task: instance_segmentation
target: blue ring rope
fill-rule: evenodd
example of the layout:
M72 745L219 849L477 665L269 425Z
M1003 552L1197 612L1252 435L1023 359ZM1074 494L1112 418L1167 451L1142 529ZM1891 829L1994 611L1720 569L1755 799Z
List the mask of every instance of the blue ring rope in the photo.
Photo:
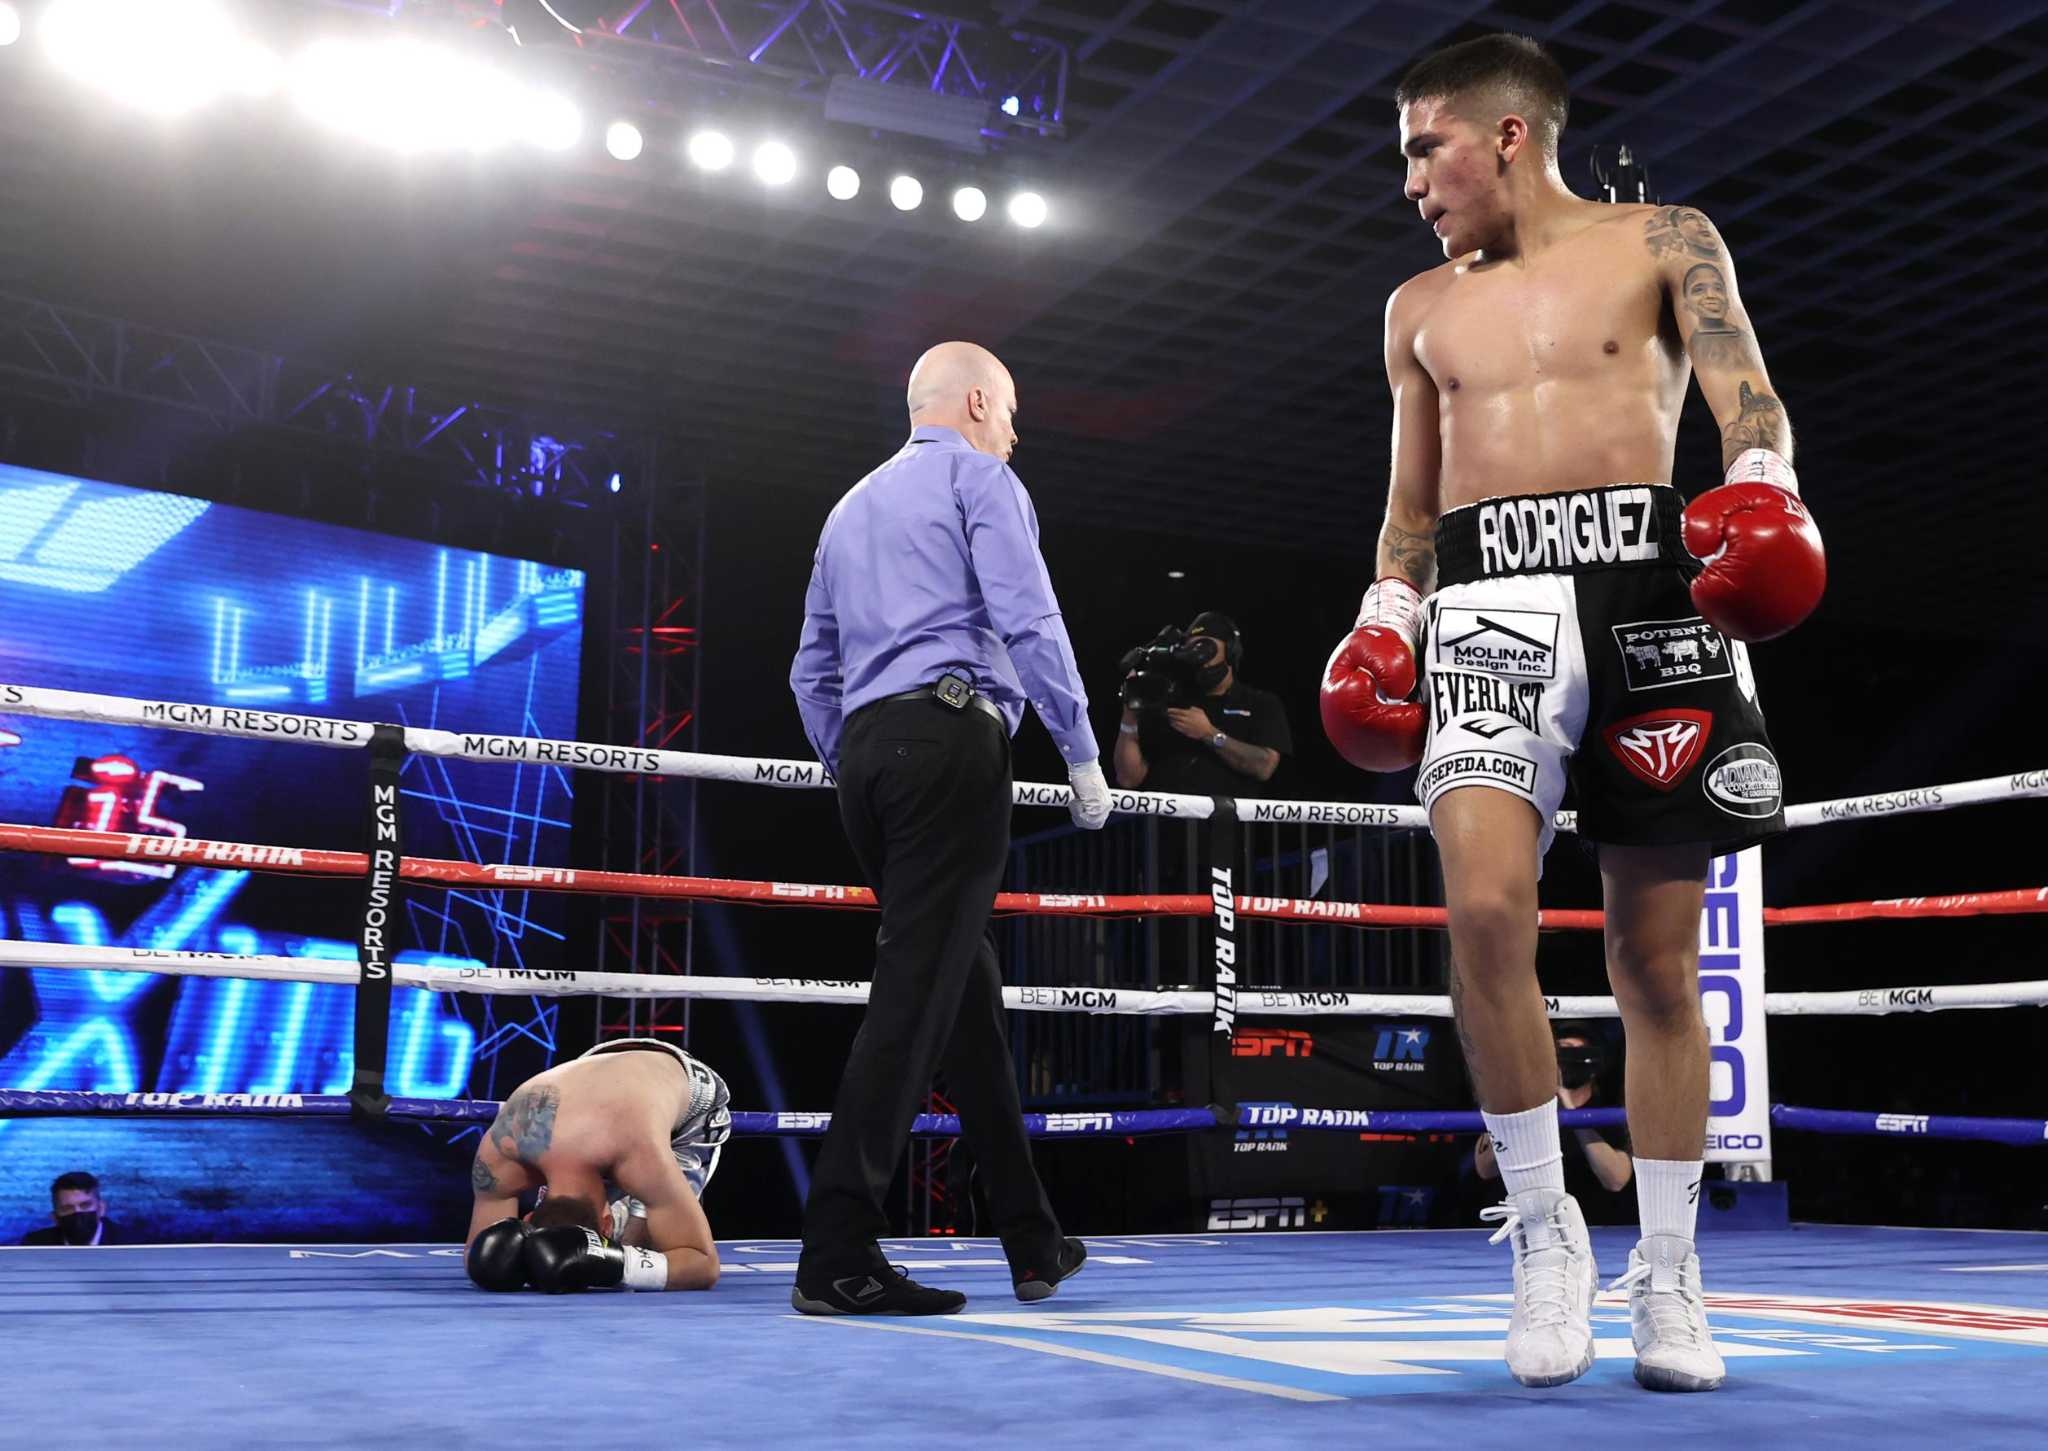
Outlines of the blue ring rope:
M84 1116L93 1114L344 1117L351 1111L344 1095L161 1093L109 1093L45 1090L0 1090L0 1117ZM1865 1112L1773 1105L1772 1125L1787 1131L2000 1143L2017 1146L2048 1146L2048 1120ZM1417 1133L1481 1131L1482 1119L1478 1111L1320 1109L1278 1105L1249 1105L1238 1108L1233 1127L1250 1130ZM1025 1124L1034 1138L1101 1138L1204 1131L1230 1122L1207 1107L1024 1114ZM491 1101L401 1098L390 1101L390 1117L421 1121L487 1123L500 1107ZM741 1136L818 1137L824 1134L830 1114L737 1112L732 1115L733 1133ZM1562 1110L1559 1123L1566 1128L1623 1126L1625 1109ZM957 1115L921 1115L913 1122L913 1137L955 1137L961 1132Z

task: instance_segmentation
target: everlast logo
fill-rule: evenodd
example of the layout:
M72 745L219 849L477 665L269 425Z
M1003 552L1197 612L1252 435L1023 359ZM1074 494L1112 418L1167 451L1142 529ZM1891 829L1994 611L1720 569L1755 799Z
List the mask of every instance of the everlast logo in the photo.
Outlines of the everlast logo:
M1488 675L1442 670L1429 674L1436 728L1444 729L1453 717L1483 713L1506 715L1526 729L1536 730L1536 714L1545 688L1543 682L1511 682Z
M1233 879L1231 868L1212 867L1212 901L1214 909L1214 932L1215 998L1213 1031L1229 1037L1233 1034L1236 1003L1236 986L1234 929L1235 921Z
M1478 506L1477 523L1483 573L1490 575L1518 572L1549 572L1625 562L1655 561L1660 553L1651 489L1644 487L1589 493L1516 497Z

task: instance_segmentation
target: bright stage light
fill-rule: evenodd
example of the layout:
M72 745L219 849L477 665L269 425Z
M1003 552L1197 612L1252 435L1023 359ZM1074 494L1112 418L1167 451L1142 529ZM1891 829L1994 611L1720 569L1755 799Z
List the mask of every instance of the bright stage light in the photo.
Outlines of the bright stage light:
M606 133L606 149L613 158L623 162L632 161L642 153L645 139L639 129L629 122L618 121L611 124Z
M244 40L229 53L224 70L226 88L238 95L252 99L264 99L275 93L281 83L284 72L284 62L275 53L259 43Z
M57 0L44 14L41 35L51 60L62 71L132 107L161 116L180 116L212 100L235 83L237 60L246 47L226 12L212 0Z
M827 193L834 199L843 201L852 199L858 195L861 185L861 177L854 168L842 164L831 168L826 180Z
M13 5L0 0L0 47L11 45L19 39L22 29L21 19L18 12Z
M297 58L290 71L290 91L303 114L329 128L404 153L465 150L480 153L518 140L554 152L572 147L582 135L583 118L567 97L522 86L490 67L406 38L378 43L332 40L315 43Z
M779 141L767 141L758 146L753 155L753 169L758 179L767 186L782 186L793 179L797 169L797 160L791 149Z
M722 133L714 130L697 132L689 138L687 150L690 161L699 168L708 171L721 171L731 165L735 155L734 143Z
M1049 212L1048 205L1042 196L1033 192L1023 192L1013 196L1008 204L1008 215L1013 223L1022 228L1031 229L1039 227L1047 220Z
M582 118L573 103L561 95L543 92L533 94L525 110L526 120L524 133L529 141L544 150L560 152L572 148L582 135Z
M987 208L987 197L981 189L971 186L964 186L955 191L952 198L952 207L957 217L962 221L975 222L985 215Z
M922 202L923 190L921 183L916 178L906 175L899 175L891 181L889 194L891 202L897 209L907 212L917 209Z

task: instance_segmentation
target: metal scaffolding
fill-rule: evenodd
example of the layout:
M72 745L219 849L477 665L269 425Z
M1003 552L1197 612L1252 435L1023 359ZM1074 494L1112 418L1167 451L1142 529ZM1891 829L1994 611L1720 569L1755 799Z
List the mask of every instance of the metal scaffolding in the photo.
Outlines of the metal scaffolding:
M157 405L201 421L225 434L253 428L275 429L348 443L373 453L419 459L446 466L452 480L563 503L587 502L608 493L612 476L635 462L636 446L614 431L531 414L297 362L280 355L161 329L0 291L0 390L81 407L117 402Z
M984 104L988 112L983 134L990 141L1013 135L1063 137L1071 56L1066 43L1049 35L882 0L547 0L315 0L323 8L365 12L397 21L499 29L533 50L571 44L597 64L689 73L755 89L822 98L833 79L842 77Z

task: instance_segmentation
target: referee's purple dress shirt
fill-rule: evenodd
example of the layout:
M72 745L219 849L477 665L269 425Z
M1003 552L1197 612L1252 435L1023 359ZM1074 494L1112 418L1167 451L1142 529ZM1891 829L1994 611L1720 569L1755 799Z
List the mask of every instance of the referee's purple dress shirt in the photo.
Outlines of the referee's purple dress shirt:
M822 762L836 774L843 721L867 703L930 684L949 671L964 676L1001 711L1013 736L1028 699L1070 766L1098 759L1084 687L1038 542L1036 513L1021 481L1003 461L975 450L952 428L919 426L899 452L856 484L836 505L823 527L806 596L806 615L790 678L807 736Z

